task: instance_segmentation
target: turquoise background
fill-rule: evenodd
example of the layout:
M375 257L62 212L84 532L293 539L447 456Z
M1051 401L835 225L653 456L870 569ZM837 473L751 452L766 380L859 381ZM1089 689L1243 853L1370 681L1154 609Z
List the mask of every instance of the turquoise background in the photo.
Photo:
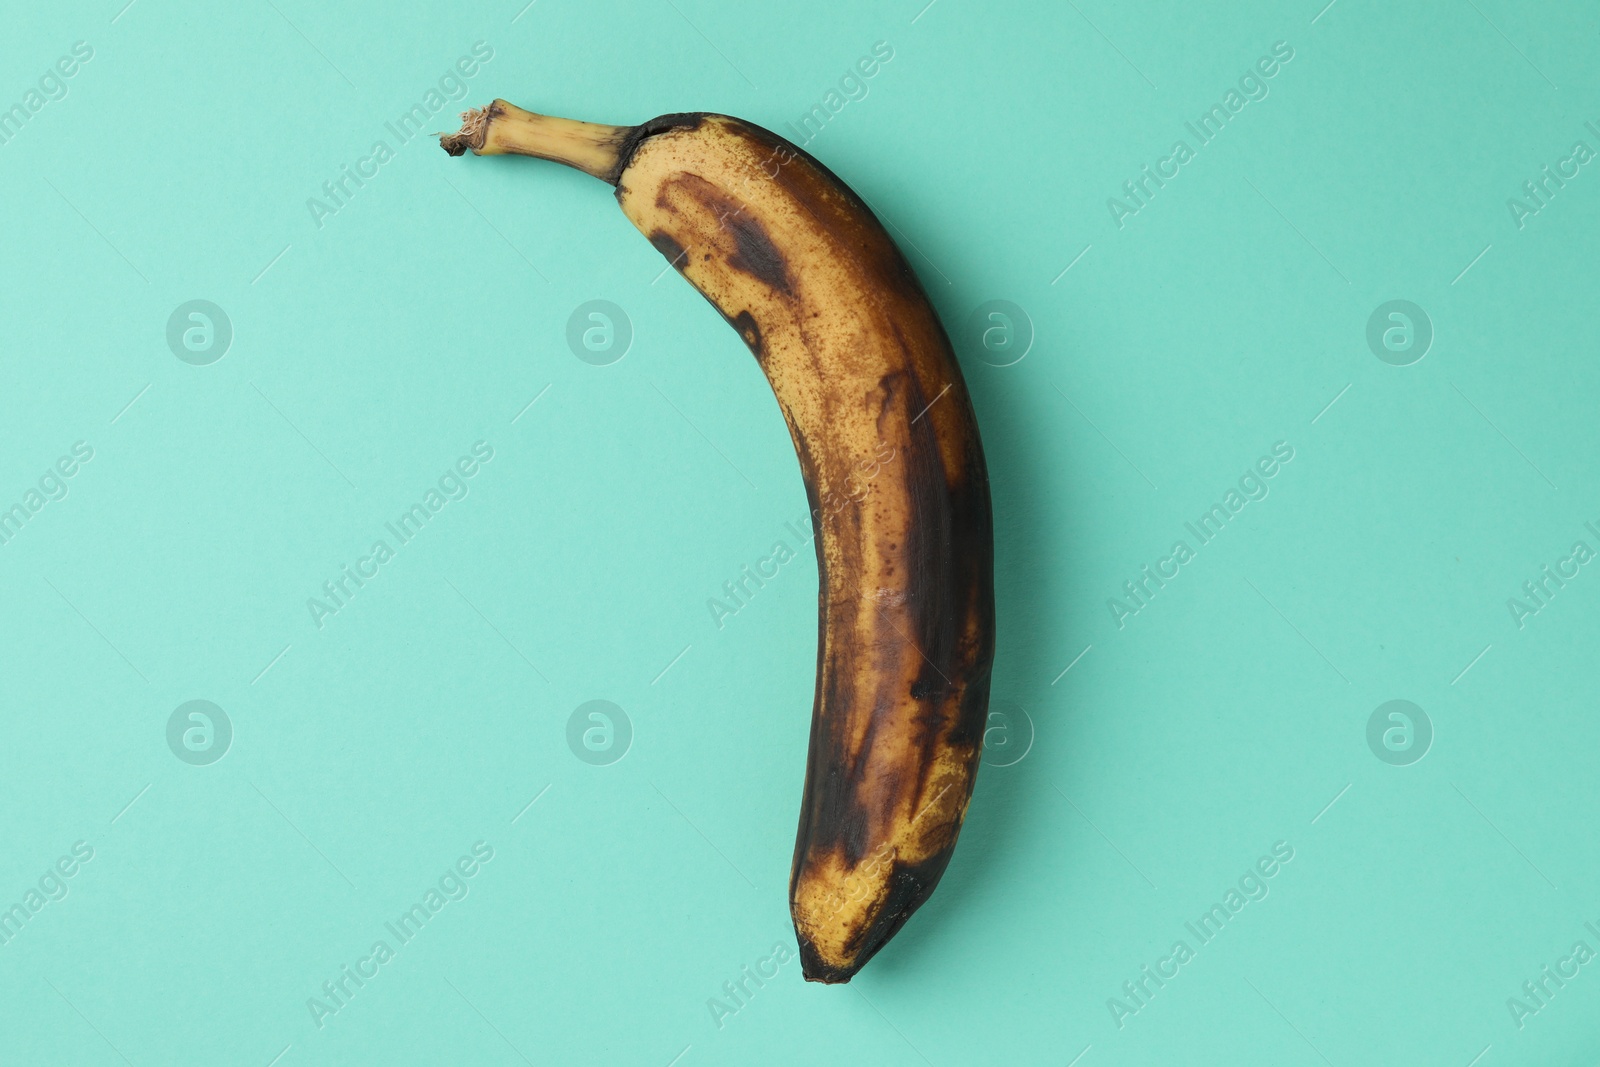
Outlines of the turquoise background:
M70 1L9 7L0 41L0 108L19 101L78 40L94 54L0 149L0 509L13 506L80 440L94 455L0 550L0 909L20 903L76 841L94 852L0 949L0 1061L22 1064L1078 1064L1589 1064L1600 1055L1600 963L1534 1002L1521 989L1600 928L1594 669L1600 580L1587 565L1521 626L1506 603L1600 525L1594 302L1600 166L1588 164L1519 229L1506 202L1600 123L1594 9L1490 0L1244 4L879 2L754 7L711 0L427 6ZM583 174L519 160L459 159L386 129L480 41L492 52L426 129L497 95L549 113L623 124L689 108L731 112L785 133L881 40L894 54L807 147L882 211L957 340L988 450L996 513L999 638L992 743L1021 760L984 767L956 857L934 898L848 988L805 985L794 961L720 1021L707 1002L792 936L785 900L814 679L816 571L808 548L719 630L706 603L803 517L807 503L777 404L744 347ZM480 440L494 457L320 629L306 604ZM1255 100L1119 228L1109 204L1280 40L1294 52ZM567 346L568 316L596 298L623 308L634 336L621 361L592 366ZM1424 358L1396 367L1368 347L1367 319L1390 299L1420 305L1434 330ZM214 701L233 726L223 759L192 766L168 746L168 719L187 700ZM220 306L234 334L220 360L195 366L168 347L168 317L195 298ZM633 735L622 759L593 766L567 745L568 718L592 699L622 707ZM1184 529L1280 441L1294 458L1203 548ZM1206 945L1186 929L1280 841L1294 854ZM493 854L403 947L386 929L480 841ZM1367 740L1374 709L1397 698L1422 708L1433 735L1384 762ZM1196 556L1120 628L1107 602L1181 538ZM320 226L306 202L383 139L393 155ZM394 956L319 1025L307 1003L382 938ZM1003 367L968 325L985 301L1008 300L1025 358ZM1182 939L1194 956L1141 1005L1122 991Z

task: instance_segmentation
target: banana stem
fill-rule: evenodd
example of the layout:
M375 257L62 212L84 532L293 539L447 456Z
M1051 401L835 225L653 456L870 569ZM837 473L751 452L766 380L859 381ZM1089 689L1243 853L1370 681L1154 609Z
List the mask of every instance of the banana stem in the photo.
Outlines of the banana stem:
M631 128L578 121L530 112L497 98L487 108L464 111L462 129L455 134L440 135L441 146L452 156L458 156L469 150L478 155L515 154L550 160L572 167L613 184L621 168L623 144Z

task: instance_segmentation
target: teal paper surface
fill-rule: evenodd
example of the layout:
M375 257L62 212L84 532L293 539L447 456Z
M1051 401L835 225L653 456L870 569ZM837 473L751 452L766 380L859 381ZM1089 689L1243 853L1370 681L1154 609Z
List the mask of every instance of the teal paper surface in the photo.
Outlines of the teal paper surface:
M52 1065L571 1064L1578 1065L1600 1055L1600 876L1595 648L1600 636L1600 370L1593 333L1600 208L1600 18L1591 7L1485 0L1244 4L882 2L768 6L689 0L416 5L71 0L10 8L0 46L0 723L0 1063ZM496 96L551 114L622 124L684 109L734 113L799 141L870 201L908 255L955 340L984 434L996 513L999 646L986 759L954 861L933 898L848 988L801 981L786 899L812 701L817 576L798 466L775 400L742 342L620 215L607 188L578 172L521 159L448 159L430 136ZM728 599L745 567L778 571L753 593Z

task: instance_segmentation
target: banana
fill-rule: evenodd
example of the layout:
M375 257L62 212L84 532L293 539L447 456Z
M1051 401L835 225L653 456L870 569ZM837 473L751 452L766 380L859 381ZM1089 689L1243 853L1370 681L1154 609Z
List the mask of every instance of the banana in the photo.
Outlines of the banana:
M496 99L487 109L464 112L462 130L440 138L449 154L515 154L555 160L611 183L624 214L741 335L771 385L793 439L818 533L819 605L818 668L807 769L790 884L790 907L806 979L828 983L848 982L931 894L949 862L974 787L987 711L994 646L993 535L987 472L973 409L950 343L914 272L865 203L819 162L786 140L741 119L706 113L669 114L629 128L541 116Z

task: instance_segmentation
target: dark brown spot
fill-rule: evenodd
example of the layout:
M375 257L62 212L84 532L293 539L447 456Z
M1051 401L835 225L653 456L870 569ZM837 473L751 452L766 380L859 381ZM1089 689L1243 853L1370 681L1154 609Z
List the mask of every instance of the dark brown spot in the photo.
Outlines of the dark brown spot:
M726 322L736 330L759 361L765 354L763 344L763 336L759 325L750 310L742 310L734 315L729 315L718 308Z
M731 321L753 353L759 358L763 355L762 335L759 327L750 311L742 309Z
M690 200L711 215L733 239L734 250L727 258L728 265L755 278L770 288L786 295L792 295L787 258L776 246L762 224L748 215L745 206L703 177L688 173L677 175L658 189L656 204L662 210L678 213L674 200Z
M725 225L734 237L736 250L728 261L730 266L752 276L777 291L788 295L792 292L788 274L786 257L774 244L763 226L756 220L736 215L725 220Z
M662 231L658 230L651 233L648 238L650 242L669 262L673 266L681 271L681 263L687 252L676 239Z

